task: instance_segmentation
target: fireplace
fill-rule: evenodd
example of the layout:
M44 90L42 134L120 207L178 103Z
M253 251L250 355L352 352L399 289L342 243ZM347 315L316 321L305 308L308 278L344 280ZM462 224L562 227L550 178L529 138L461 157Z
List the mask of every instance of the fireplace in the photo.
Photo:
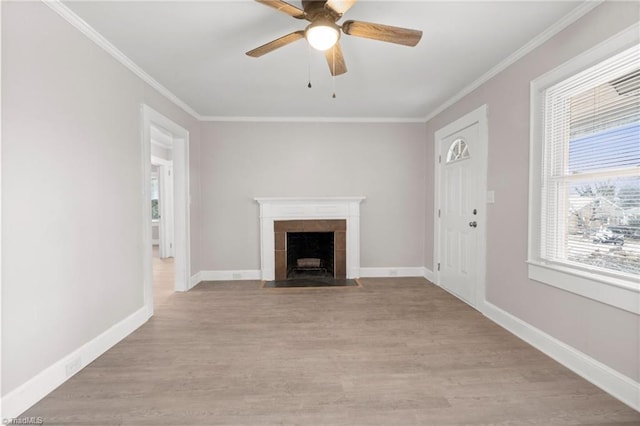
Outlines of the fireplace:
M293 278L316 277L326 277L340 279L346 279L346 220L283 220L274 222L274 232L275 280L283 280Z
M286 246L287 250L286 263L286 278L306 278L321 277L334 278L334 233L330 232L292 232L287 233Z
M255 197L260 207L260 240L261 278L266 281L286 279L287 271L287 251L287 233L304 232L326 232L334 234L334 247L333 272L334 278L358 279L360 272L360 203L366 198L362 196L345 197ZM315 265L318 260L301 262L305 265ZM317 259L317 255L310 258Z

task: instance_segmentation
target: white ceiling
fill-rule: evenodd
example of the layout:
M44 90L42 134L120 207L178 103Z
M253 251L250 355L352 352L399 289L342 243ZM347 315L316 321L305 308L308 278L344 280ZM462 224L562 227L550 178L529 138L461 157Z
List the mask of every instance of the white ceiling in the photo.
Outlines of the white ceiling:
M277 117L286 118L389 119L422 120L444 103L580 5L581 1L499 1L495 2L421 1L358 1L342 19L354 19L422 30L423 38L415 48L343 35L341 43L349 72L335 78L336 98L332 98L332 80L323 53L310 50L303 39L259 58L247 57L244 52L293 31L303 29L306 23L250 0L230 1L166 1L116 2L112 1L64 2L68 7L153 78L204 118L237 119L246 117L268 119ZM309 69L313 88L307 88ZM290 2L300 8L299 1Z

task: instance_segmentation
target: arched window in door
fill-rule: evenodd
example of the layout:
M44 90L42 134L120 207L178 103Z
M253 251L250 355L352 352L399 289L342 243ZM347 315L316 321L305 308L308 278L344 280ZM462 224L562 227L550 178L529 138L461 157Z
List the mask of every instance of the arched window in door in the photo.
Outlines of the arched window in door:
M457 161L469 158L470 155L467 143L461 138L457 138L459 139L454 140L449 149L447 155L447 163L451 163Z

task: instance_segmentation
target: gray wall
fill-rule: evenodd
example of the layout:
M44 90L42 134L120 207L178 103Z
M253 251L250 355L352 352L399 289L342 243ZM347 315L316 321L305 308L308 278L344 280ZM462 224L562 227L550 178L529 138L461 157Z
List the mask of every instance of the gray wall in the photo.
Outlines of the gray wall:
M41 2L5 2L2 6L2 357L2 395L6 394L142 307L143 299L141 246L142 222L140 124L141 104L146 103L191 131L192 154L198 152L198 123L135 76ZM194 203L198 207L197 163L192 163ZM194 212L192 226L197 234L198 218ZM197 252L197 239L192 250Z
M425 151L424 124L318 123L202 123L201 169L202 201L202 270L259 270L259 208L253 197L304 196L367 196L361 207L361 266L366 267L380 267L423 266Z
M600 6L427 123L428 148L426 159L428 165L434 164L434 132L463 115L484 104L488 105L489 148L488 171L488 188L495 190L495 204L488 204L487 299L495 305L635 380L640 380L639 352L640 321L639 316L527 279L527 244L530 81L588 49L634 23L640 15L640 3L607 2ZM433 169L428 166L426 224L433 224ZM433 269L433 234L427 231L424 264Z

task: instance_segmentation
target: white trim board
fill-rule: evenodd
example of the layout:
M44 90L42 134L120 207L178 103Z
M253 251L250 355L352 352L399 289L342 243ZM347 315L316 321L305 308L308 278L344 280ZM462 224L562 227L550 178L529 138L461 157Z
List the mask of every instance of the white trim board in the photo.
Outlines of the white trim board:
M635 381L576 349L549 335L507 312L489 302L485 302L483 312L487 317L508 331L544 353L593 384L634 409L640 412L640 383Z
M422 267L360 267L360 278L394 277L425 277L426 273L426 268Z
M151 156L151 164L153 165L168 166L172 166L173 164L173 160L168 160L152 155ZM151 142L153 146L153 141L151 141Z
M360 278L391 277L421 277L431 281L433 275L432 271L424 267L370 267L364 268L360 267ZM246 280L261 280L261 270L208 270L206 271L201 271L191 277L191 288L203 281L223 281Z
M197 275L198 282L207 281L222 281L245 280L261 280L261 270L209 270L207 271L200 271Z
M2 172L1 174L2 157L2 120L0 120L0 243L2 240L2 199L1 193L2 184L1 180ZM2 81L2 56L1 52L2 40L2 33L1 29L2 17L2 1L0 1L0 81ZM0 326L0 378L2 378L2 328ZM0 420L9 417L4 415L5 411L3 409L3 400L2 393L0 390ZM2 244L0 244L0 289L2 289L2 248L1 250ZM0 83L0 117L2 117L2 86ZM2 291L0 291L0 318L2 318Z
M253 116L245 117L223 116L200 116L201 121L212 122L281 122L290 123L294 122L299 123L376 123L425 123L424 117L294 117L278 117L280 116L268 117Z
M197 273L193 275L190 277L189 286L188 290L190 290L197 285L202 281L201 276L202 275L201 272L197 272Z
M434 284L435 276L433 270L432 270L425 267L423 268L424 272L424 273L423 277L431 283Z
M16 418L25 411L62 384L82 369L145 323L150 317L147 307L143 306L132 314L39 373L34 377L7 394L3 399L3 418Z

